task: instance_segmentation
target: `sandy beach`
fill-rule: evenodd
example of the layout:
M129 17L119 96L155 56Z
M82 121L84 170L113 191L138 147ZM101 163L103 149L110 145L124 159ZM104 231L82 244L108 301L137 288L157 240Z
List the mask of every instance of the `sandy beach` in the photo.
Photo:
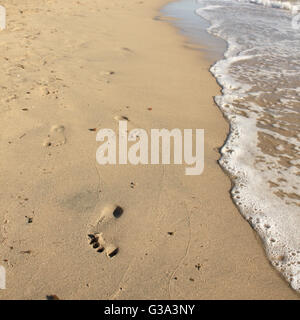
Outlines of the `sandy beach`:
M210 63L200 46L189 43L171 23L157 18L166 0L88 0L84 1L38 0L2 0L1 4L7 9L7 29L0 32L0 59L1 63L0 84L0 102L1 122L0 131L1 157L0 264L6 268L6 290L0 290L0 299L45 299L50 296L66 299L298 299L298 295L269 263L260 239L243 218L230 198L231 181L218 165L219 151L227 137L229 126L212 98L220 93L220 88L209 71ZM205 129L205 169L201 176L186 176L184 165L100 165L96 162L97 130L109 127L117 132L119 119L127 120L129 128ZM120 215L112 213L118 206L122 208ZM117 255L108 257L117 248Z

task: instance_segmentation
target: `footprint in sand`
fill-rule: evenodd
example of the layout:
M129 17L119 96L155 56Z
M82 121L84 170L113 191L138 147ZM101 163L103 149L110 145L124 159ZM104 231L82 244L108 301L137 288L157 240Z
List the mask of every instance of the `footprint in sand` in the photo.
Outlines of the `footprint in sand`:
M118 47L117 49L117 46L114 50L119 56L127 58L130 57L130 56L135 54L135 52L131 49L127 47Z
M56 125L52 126L48 135L46 139L44 140L43 145L43 146L47 147L54 146L60 146L66 143L65 131L65 127L62 125Z
M111 76L115 75L115 72L113 71L104 71L101 73L104 78L106 83L110 83L111 81Z
M120 115L116 115L115 117L114 115L114 120L119 121L129 121L129 118L125 116Z
M105 76L110 76L115 74L115 71L102 71L101 74Z
M121 50L121 52L127 53L131 53L132 55L133 52L134 51L127 47L123 47L119 49Z
M50 95L50 91L49 91L48 87L44 86L45 87L41 87L40 89L40 93L43 97L44 96Z
M100 253L105 252L107 257L111 258L115 256L119 252L119 248L113 243L113 236L111 232L109 226L113 223L115 219L119 219L123 213L123 209L119 206L113 205L109 205L104 207L102 211L99 219L93 231L88 236L90 242L89 243L96 251ZM104 232L106 235L105 237Z

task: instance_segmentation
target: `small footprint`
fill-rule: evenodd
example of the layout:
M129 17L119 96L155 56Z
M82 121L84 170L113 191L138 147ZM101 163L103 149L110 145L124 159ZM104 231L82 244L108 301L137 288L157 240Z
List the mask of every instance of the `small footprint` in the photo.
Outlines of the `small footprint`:
M100 74L102 74L106 76L113 75L115 74L115 71L104 71Z
M50 91L49 91L48 87L41 87L40 90L41 95L44 96L50 95Z
M65 131L65 127L62 125L55 125L51 127L51 128L47 138L44 140L43 145L43 146L47 147L54 146L60 146L66 143Z
M89 234L88 235L90 241L89 243L97 252L101 253L105 251L107 257L111 258L115 256L119 252L119 248L110 240L111 237L110 232L106 232L105 226L112 222L116 219L118 219L122 216L123 212L123 208L117 205L106 205L103 209L94 231ZM104 233L108 235L104 237Z
M130 53L133 54L134 53L133 50L127 47L122 47L121 50L122 51L126 53Z
M114 120L119 121L129 121L129 118L125 116L122 116L118 115L114 117Z

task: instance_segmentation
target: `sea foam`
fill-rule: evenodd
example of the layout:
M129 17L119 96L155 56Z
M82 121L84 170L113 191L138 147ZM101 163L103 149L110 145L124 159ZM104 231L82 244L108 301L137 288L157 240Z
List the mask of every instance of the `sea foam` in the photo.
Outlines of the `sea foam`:
M230 133L221 151L220 164L229 175L234 183L231 193L233 199L242 214L260 235L271 263L284 275L294 289L300 291L300 167L300 33L292 27L291 22L297 3L263 0L200 0L197 13L210 22L209 33L227 40L228 46L223 59L214 64L211 68L212 73L222 87L222 95L214 98L230 124Z

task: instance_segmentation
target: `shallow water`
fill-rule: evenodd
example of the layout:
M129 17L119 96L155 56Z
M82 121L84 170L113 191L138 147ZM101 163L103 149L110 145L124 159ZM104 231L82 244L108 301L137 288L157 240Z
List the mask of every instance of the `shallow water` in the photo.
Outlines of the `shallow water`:
M233 199L243 215L260 235L265 244L266 251L272 264L280 271L295 289L300 291L300 116L300 29L295 28L294 19L298 11L297 2L261 0L207 0L191 1L185 0L186 7L192 3L197 5L196 13L209 22L208 33L226 41L228 46L224 56L212 66L211 71L223 88L222 95L215 98L216 102L232 126L230 134L222 150L221 166L227 171L233 180L235 186L232 190ZM200 21L199 26L205 26Z
M181 1L171 2L164 7L161 11L164 17L172 17L177 19L171 21L179 28L181 33L188 38L189 42L196 43L202 45L200 50L204 51L206 57L209 62L212 63L222 58L227 45L225 41L212 35L207 32L207 29L210 25L208 21L202 18L198 15L196 11L199 7L199 6L196 0L179 0Z

